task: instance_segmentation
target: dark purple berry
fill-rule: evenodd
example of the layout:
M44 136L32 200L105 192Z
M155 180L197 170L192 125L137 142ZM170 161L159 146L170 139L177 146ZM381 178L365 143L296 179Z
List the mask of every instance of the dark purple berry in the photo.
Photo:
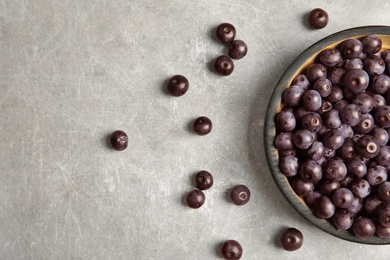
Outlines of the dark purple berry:
M248 48L245 42L241 40L234 40L233 42L229 44L228 50L228 54L231 58L236 59L241 59L246 56L248 49Z
M353 214L344 209L337 209L331 220L333 225L339 230L347 230L352 226L354 222L354 218Z
M128 138L127 134L123 131L119 130L112 132L110 139L110 143L113 149L118 150L116 151L121 151L127 148L128 144Z
M321 52L319 58L322 64L326 66L327 67L334 67L341 63L342 62L342 58L341 54L338 49L332 48L328 49L326 49Z
M296 119L293 113L293 112L286 110L282 110L276 114L275 121L275 125L278 130L284 132L289 132L295 129L296 125Z
M225 55L221 55L215 59L214 66L215 69L218 74L223 76L227 76L231 74L233 72L234 68L234 64L232 60L227 56Z
M370 194L371 190L370 184L364 179L357 179L356 181L351 184L351 190L355 197L364 198L368 196Z
M304 238L303 235L298 229L294 228L286 228L288 229L284 230L280 238L280 242L283 248L287 251L293 251L297 250L302 246Z
M340 87L333 85L332 90L329 96L328 95L325 99L332 103L334 103L338 101L342 100L344 95L342 89Z
M320 78L314 83L313 88L315 90L319 93L321 97L325 97L329 96L332 90L332 84L329 79L325 78Z
M205 202L205 194L200 190L196 189L191 191L186 195L185 201L186 199L186 204L191 208L195 208L193 209L200 208Z
M388 176L386 168L380 165L376 165L372 167L370 167L368 168L367 173L365 177L368 182L371 186L375 186L379 185L385 181L387 180Z
M357 94L361 92L364 92L367 87L368 87L369 81L369 76L366 71L359 69L354 69L356 70L352 70L348 71L344 77L344 84L346 89L347 89L354 94Z
M357 58L352 58L354 59L346 59L344 65L345 70L347 71L355 69L363 69L363 61L361 59Z
M379 145L375 142L374 141L372 136L368 135L363 135L357 140L355 148L358 155L365 158L372 158L378 155L380 149Z
M312 10L311 10L308 15L308 24L314 29L321 29L327 26L329 19L329 17L326 11L320 8L316 8Z
M369 75L373 77L382 74L385 70L386 66L385 63L379 56L375 55L368 55L364 60L364 66L365 70L368 74Z
M368 113L373 109L374 105L374 101L372 97L368 94L365 92L360 92L352 98L352 103L357 105L360 109L361 113Z
M335 181L339 181L343 179L346 176L347 172L347 168L345 164L342 160L338 159L328 159L328 161L324 164L323 175L327 180Z
M386 203L390 203L390 181L384 181L379 187L377 193L378 191L378 197L379 195L380 199Z
M334 215L336 208L329 197L322 195L324 196L319 197L314 204L314 213L318 218L322 219L326 219L330 218Z
M366 175L367 171L367 167L364 161L359 159L355 159L348 161L346 164L349 175L350 174L357 178L362 178Z
M172 77L171 77L168 82L166 88L169 94L170 94L173 96L178 97L183 95L188 91L189 87L189 83L188 79L184 76L180 75L176 75Z
M339 149L343 144L345 139L342 132L340 130L336 129L332 129L330 130L324 134L323 139L323 144L327 147L334 150Z
M360 218L356 219L352 227L352 230L356 237L363 239L369 238L375 234L375 224L370 218L366 217L358 217Z
M380 74L380 75L375 76L372 81L370 88L374 93L383 95L384 94L390 89L390 78L388 75L384 74Z
M212 187L214 181L213 178L212 174L210 172L203 170L201 171L199 171L195 176L195 186L200 190L206 190Z
M332 109L327 112L324 113L322 117L323 122L324 123L322 124L331 129L335 129L339 128L342 124L341 117L340 119L340 114L339 110L333 109Z
M193 131L198 135L202 135L200 136L206 135L210 133L212 129L212 121L208 118L204 116L203 116L194 120L192 127Z
M296 147L302 149L306 149L310 147L314 141L314 137L313 133L306 129L300 129L293 134L293 142Z
M375 54L379 52L381 50L382 46L382 42L381 38L377 35L372 34L366 36L362 39L363 51L368 54Z
M291 132L282 132L277 135L276 136L274 140L274 145L277 149L282 150L289 150L294 149L295 146L294 146L292 138L293 138L293 133Z
M228 23L222 23L217 27L216 32L217 39L222 43L224 44L228 44L232 42L235 38L236 34L236 30L234 26L232 24Z
M332 196L332 201L333 203L336 207L345 209L349 207L351 204L354 198L354 196L352 192L348 189L343 187L334 191L333 195Z
M382 204L384 205L380 205L377 210L378 221L382 226L390 228L390 204Z
M296 85L294 85L284 90L283 95L283 102L288 106L296 106L300 104L303 94L304 96L305 91L303 88Z
M311 112L302 118L302 122L301 123L303 128L304 128L314 133L318 132L321 129L322 125L322 120L320 115L316 113L312 112Z
M238 260L242 257L243 251L241 244L238 241L234 240L228 240L224 242L223 242L221 246L221 256L226 260Z
M298 175L292 180L291 185L291 186L295 193L299 196L303 198L307 196L314 191L314 184L310 182L307 182L301 179L299 175Z
M236 185L231 189L230 194L231 199L234 204L239 205L239 206L244 205L249 202L251 194L249 189L247 186L243 185Z
M374 119L372 115L368 113L367 113L360 115L360 120L358 124L353 128L356 134L367 134L375 127L375 123ZM375 139L374 140L375 142Z
M342 42L340 46L340 53L342 54L343 58L348 59L359 58L363 52L363 46L360 40L353 38L349 39L348 39Z
M345 106L343 110L340 113L340 117L343 123L348 124L346 125L354 126L358 124L360 120L360 116L361 114L359 106L358 106L354 104L350 104L346 106Z
M304 74L298 74L293 80L292 84L300 87L304 89L305 91L309 89L310 83L306 75Z
M389 128L390 126L390 106L382 106L378 108L374 115L375 121L380 127Z
M316 161L312 160L307 160L301 165L300 170L300 175L302 179L303 180L307 182L316 183L321 180L322 176L322 170L321 165L319 165Z
M327 70L325 66L319 63L312 63L307 69L307 74L306 72L307 77L310 82L314 82L317 80L321 78L326 78L327 76Z

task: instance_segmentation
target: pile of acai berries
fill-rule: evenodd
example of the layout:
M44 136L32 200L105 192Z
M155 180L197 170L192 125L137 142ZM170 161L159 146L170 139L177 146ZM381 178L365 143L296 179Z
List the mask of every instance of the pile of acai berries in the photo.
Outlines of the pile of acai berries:
M276 135L273 143L278 150L280 171L288 178L292 188L298 196L302 197L318 218L327 219L339 230L351 230L355 236L364 239L376 235L382 238L390 238L390 181L388 177L390 169L390 50L382 50L382 39L377 35L371 34L363 37L346 39L334 48L326 48L318 54L315 61L296 76L289 87L282 94L282 108L275 116Z

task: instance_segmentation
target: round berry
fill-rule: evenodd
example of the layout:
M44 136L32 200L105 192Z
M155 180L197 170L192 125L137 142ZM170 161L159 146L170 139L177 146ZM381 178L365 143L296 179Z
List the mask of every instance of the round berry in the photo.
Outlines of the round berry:
M236 30L234 26L232 24L228 23L223 23L218 26L216 31L216 35L218 39L221 43L226 44L231 43L235 38L236 34Z
M320 8L316 8L309 12L308 18L308 22L311 27L315 29L321 29L327 26L329 19L329 17L326 11Z
M210 172L203 170L202 170L195 175L195 186L200 190L206 190L212 187L214 181L213 178L212 174Z
M241 59L246 56L248 49L248 48L245 42L241 40L234 40L233 42L229 44L228 50L228 54L231 58L236 59Z
M128 144L128 138L127 134L123 131L119 130L112 132L110 139L110 143L113 149L118 150L116 151L121 151L127 148Z
M231 189L230 196L233 203L240 206L243 205L244 205L249 202L251 194L249 189L247 186L243 185L236 185Z
M280 241L283 248L288 251L293 251L297 250L302 246L304 238L302 232L295 228L286 228L288 229L284 230L281 236Z
M193 209L200 208L205 202L205 194L200 190L197 189L190 191L186 196L185 200L187 205L191 208L195 208Z
M212 121L208 118L204 116L197 118L193 123L192 125L193 131L197 134L202 136L210 133L212 129Z
M178 97L183 95L187 92L189 87L189 83L188 79L184 76L180 75L176 75L169 79L166 88L169 94L170 94L173 96Z
M227 56L226 55L222 55L218 57L217 57L214 63L214 67L216 71L219 75L226 76L230 75L233 72L234 68L234 64L232 60Z
M228 240L224 242L223 241L221 248L221 254L224 259L229 260L238 260L242 257L243 251L241 244L237 241L235 240Z

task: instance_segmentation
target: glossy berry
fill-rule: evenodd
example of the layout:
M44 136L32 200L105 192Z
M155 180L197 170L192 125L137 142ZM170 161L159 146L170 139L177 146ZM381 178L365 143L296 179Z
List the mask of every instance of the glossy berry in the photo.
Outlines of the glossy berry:
M195 208L193 209L200 208L205 202L205 194L200 190L196 189L191 191L186 195L185 199L186 203L190 208Z
M368 238L374 235L375 233L375 224L370 218L366 217L361 217L357 219L356 219L352 227L352 230L355 235L359 238L364 239Z
M322 64L326 66L327 67L334 67L340 64L343 60L341 54L338 49L332 48L328 49L326 49L321 52L319 58Z
M198 118L193 122L192 127L193 131L198 135L202 135L200 136L206 135L210 133L212 129L212 121L208 118L204 116Z
M381 50L382 46L382 42L381 38L377 35L372 34L366 36L362 39L363 51L368 54L373 54L377 53Z
M234 68L234 64L232 60L227 56L225 55L221 55L215 59L214 66L215 69L218 74L222 76L228 76L233 72Z
M382 204L384 205L380 205L377 210L378 221L382 226L390 228L390 204Z
M363 70L359 69L355 69L357 70L352 70L348 71L344 77L344 84L347 90L348 90L354 94L358 94L360 92L364 92L368 86L369 82L369 76L367 72Z
M364 66L365 70L369 75L373 77L382 74L385 70L386 66L385 63L379 56L375 55L368 55L364 60Z
M294 156L291 155L280 157L279 166L282 172L285 176L289 177L297 175L299 167L298 160L298 158Z
M351 184L351 190L355 197L364 198L368 196L369 195L371 191L371 187L369 183L364 179L357 179L356 181Z
M327 26L329 19L329 17L326 11L320 8L316 8L309 12L308 17L308 22L310 26L314 29L321 29Z
M352 103L358 106L362 114L363 113L368 113L373 109L374 105L374 101L372 97L368 94L365 92L360 92L352 98Z
M303 180L307 182L316 183L321 180L322 176L322 167L316 161L312 160L307 160L301 165L300 170L300 175L302 179Z
M169 79L169 80L166 86L166 88L169 94L170 94L173 96L178 97L183 95L188 91L189 87L189 83L188 79L184 76L180 75L176 75Z
M307 69L307 74L306 72L307 77L310 82L314 82L319 79L322 78L326 78L327 76L327 70L325 66L320 63L312 63Z
M314 190L314 184L310 182L307 182L301 179L299 175L295 177L291 183L292 188L297 195L304 198L305 197L312 193Z
M314 140L314 136L313 133L306 129L301 129L297 131L296 131L293 136L293 142L296 147L301 149L305 149L309 148L312 144Z
M233 42L229 44L228 51L228 55L233 59L241 59L246 56L248 49L248 48L245 42L241 40L234 40Z
M378 195L382 201L387 202L385 203L390 203L390 181L385 181L379 186L378 191Z
M309 90L305 92L302 98L302 101L303 105L307 110L315 112L316 111L321 108L322 102L322 100L321 96L318 91L314 90Z
M290 87L285 89L283 93L283 102L288 106L296 106L300 104L302 97L305 92L305 91L303 88L296 85L294 85Z
M376 123L380 126L385 128L389 128L390 126L390 106L383 106L378 108L374 116Z
M358 106L355 104L349 104L344 107L344 108L340 113L340 117L343 123L347 124L348 125L353 126L357 125L360 121L360 116L361 114L359 106Z
M232 42L235 38L236 34L236 30L234 26L232 24L228 23L222 23L217 27L216 34L217 38L220 42L224 44L228 44Z
M349 207L351 204L354 198L353 193L348 189L344 187L343 187L334 191L333 195L332 196L332 201L333 203L336 207L345 209Z
M323 171L323 176L328 180L335 181L339 181L343 179L346 176L347 172L347 168L345 164L342 160L338 159L335 159L331 158L333 159L328 159L328 161L324 164Z
M327 147L334 150L339 149L343 144L345 139L343 134L340 130L336 129L332 129L330 130L324 134L323 139L323 144Z
M359 58L363 52L363 46L360 40L353 38L349 39L348 39L342 42L340 46L340 51L343 57L343 58L348 59Z
M202 170L195 175L195 186L200 190L206 190L212 187L214 181L213 178L212 174L210 172L203 170Z
M370 89L377 94L381 94L382 95L386 93L390 88L390 78L388 75L384 74L381 74L374 77L371 84Z
M364 135L358 139L355 147L357 154L364 158L372 158L378 155L380 148L378 144L374 141L372 136L368 135Z
M278 130L284 132L288 132L293 131L296 125L296 119L293 113L293 112L286 110L282 110L276 114L275 119L275 125Z
M326 219L330 218L334 215L336 208L329 197L325 196L320 196L322 197L318 198L314 204L314 213L318 218L322 219Z
M230 192L230 197L233 203L240 206L243 205L244 205L249 202L251 194L249 189L247 186L243 185L237 185L233 187Z
M289 251L293 251L297 250L302 246L304 239L302 232L295 228L288 228L282 232L280 239L280 242L283 249Z
M348 210L342 209L337 209L331 220L333 225L339 230L347 230L352 226L354 221L354 217L352 213L348 212Z
M234 240L228 240L224 242L223 241L221 248L221 256L226 260L238 260L242 257L243 251L241 244L238 241Z
M282 150L289 150L294 149L295 146L294 146L292 138L293 138L293 133L291 132L281 132L275 137L274 141L274 145L277 149Z
M110 143L113 149L118 150L116 151L121 151L127 148L128 144L128 138L127 134L124 131L118 130L112 133L110 137Z

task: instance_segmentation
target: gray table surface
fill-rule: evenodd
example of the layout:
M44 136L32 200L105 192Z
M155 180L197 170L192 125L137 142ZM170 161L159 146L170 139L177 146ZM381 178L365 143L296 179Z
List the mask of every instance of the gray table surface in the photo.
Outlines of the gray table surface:
M263 145L263 124L267 104L277 80L296 56L313 43L328 35L348 28L367 25L390 25L390 1L330 1L216 0L212 1L126 0L56 1L0 0L0 259L221 259L217 252L222 240L233 239L239 240L244 249L243 259L390 259L390 246L363 245L342 240L325 233L308 222L289 205L275 185L266 163ZM230 77L220 77L210 71L211 60L227 51L225 47L216 42L213 31L220 22L230 22L237 27L237 38L245 40L249 47L248 56L235 62L236 68ZM194 187L191 181L194 173L203 169L214 173L215 185L206 192L206 205L195 211L183 204L183 196ZM305 236L304 246L296 252L285 252L276 241L281 230L291 226L299 228ZM185 74L191 83L187 95L177 98L167 95L163 87L167 79L174 74ZM317 6L328 11L331 20L323 30L309 30L303 21L306 13ZM243 207L234 206L227 198L228 191L234 184L246 184L252 191L251 201ZM213 130L208 136L198 137L189 130L189 124L195 117L206 115L215 123ZM123 129L130 137L128 149L122 152L113 151L107 144L107 136L115 129Z

